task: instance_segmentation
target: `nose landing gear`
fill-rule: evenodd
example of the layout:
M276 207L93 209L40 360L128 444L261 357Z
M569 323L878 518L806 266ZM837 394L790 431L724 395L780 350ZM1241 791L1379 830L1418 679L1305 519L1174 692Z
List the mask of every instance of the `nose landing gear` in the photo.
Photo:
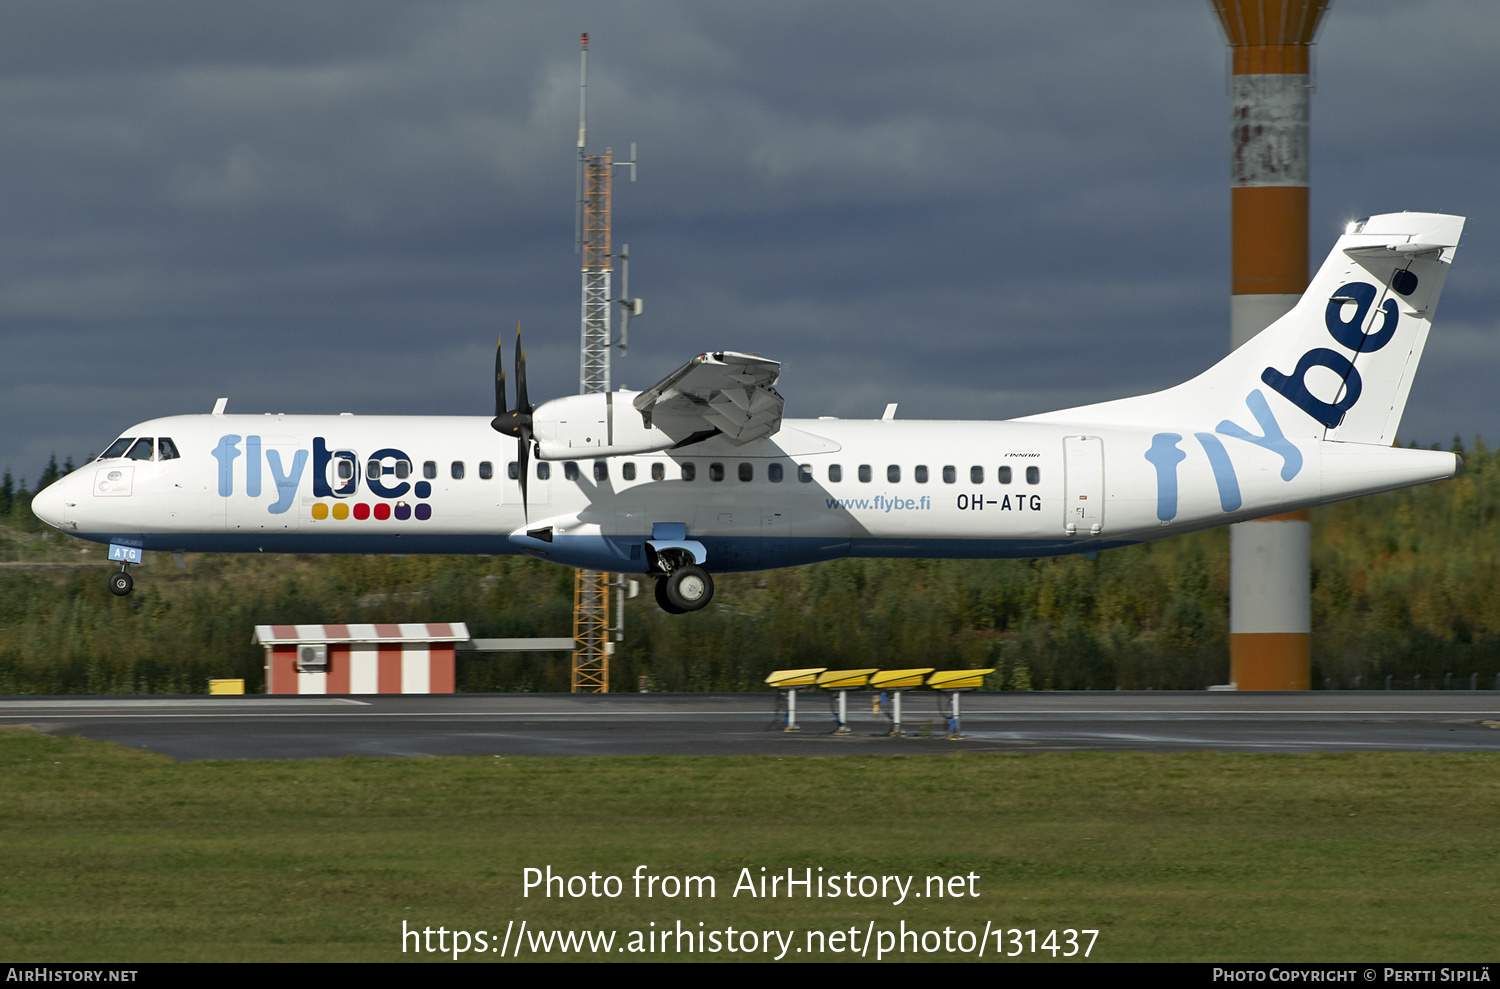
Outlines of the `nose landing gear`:
M133 588L133 579L128 571L128 564L122 564L122 569L110 576L109 583L109 589L115 596L124 596L130 594Z

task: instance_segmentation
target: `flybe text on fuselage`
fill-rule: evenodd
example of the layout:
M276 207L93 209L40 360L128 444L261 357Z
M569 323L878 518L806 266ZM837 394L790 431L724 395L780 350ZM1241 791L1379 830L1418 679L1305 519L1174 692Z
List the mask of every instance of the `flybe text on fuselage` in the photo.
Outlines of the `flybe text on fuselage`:
M317 501L311 508L313 518L347 517L348 507L336 503L358 493L362 482L370 496L384 501L355 507L356 518L372 514L376 518L430 518L431 483L426 480L407 481L413 460L405 451L388 446L374 451L363 462L353 450L330 448L326 437L314 436L311 451L253 434L223 433L211 452L218 464L217 494L225 500L236 495L236 461L243 458L244 495L253 500L271 494L266 512L280 515L292 509L304 474L311 460L311 491L314 498L334 500L333 506ZM402 499L412 496L420 502L414 506Z

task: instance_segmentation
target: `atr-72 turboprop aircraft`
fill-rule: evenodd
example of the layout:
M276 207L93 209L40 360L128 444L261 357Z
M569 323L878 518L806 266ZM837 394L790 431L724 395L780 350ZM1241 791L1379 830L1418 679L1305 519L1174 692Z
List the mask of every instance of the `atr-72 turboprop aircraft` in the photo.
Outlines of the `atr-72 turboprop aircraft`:
M96 460L38 493L32 510L58 530L110 545L113 592L128 594L142 550L219 552L531 554L563 565L655 577L659 604L674 614L703 608L714 594L711 573L776 568L842 557L997 558L1084 553L1451 477L1463 466L1454 454L1391 447L1464 219L1440 214L1397 213L1351 222L1293 310L1195 379L1156 393L1007 421L783 420L777 362L731 351L699 355L648 390L570 396L530 407L523 354L517 341L517 408L508 410L498 352L495 417L225 415L223 399L211 414L158 418L130 428Z

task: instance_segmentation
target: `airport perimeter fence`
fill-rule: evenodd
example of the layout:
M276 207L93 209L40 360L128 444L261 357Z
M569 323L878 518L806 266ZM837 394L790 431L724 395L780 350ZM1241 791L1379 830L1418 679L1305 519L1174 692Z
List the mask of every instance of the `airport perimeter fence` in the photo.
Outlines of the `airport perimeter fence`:
M1500 691L1500 671L1493 678L1485 677L1476 672L1466 675L1445 674L1441 677L1417 675L1409 678L1396 677L1391 675L1362 677L1357 675L1352 681L1342 681L1332 677L1324 677L1323 690L1473 690L1490 689Z

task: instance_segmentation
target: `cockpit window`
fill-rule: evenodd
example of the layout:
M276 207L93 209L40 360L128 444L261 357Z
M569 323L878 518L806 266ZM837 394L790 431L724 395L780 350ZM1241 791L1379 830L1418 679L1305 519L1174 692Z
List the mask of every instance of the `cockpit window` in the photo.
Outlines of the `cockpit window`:
M180 455L175 445L171 439L163 437L158 440L158 460L162 461L174 459L178 459Z
M99 460L118 458L124 456L126 450L130 448L131 444L135 442L135 438L131 437L122 437L109 446L105 452L100 455Z
M137 440L126 455L129 459L149 461L153 456L153 439L149 437L144 437Z

